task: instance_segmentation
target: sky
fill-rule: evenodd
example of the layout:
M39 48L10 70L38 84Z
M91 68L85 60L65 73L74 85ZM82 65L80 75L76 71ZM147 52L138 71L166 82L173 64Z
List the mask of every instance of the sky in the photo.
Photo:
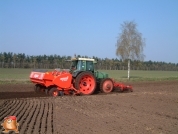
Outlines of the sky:
M137 29L145 40L146 45L144 48L145 61L153 60L151 61L165 62L178 63L178 0L0 0L0 52L24 53L27 55L52 55L56 54L62 56L74 56L74 54L84 56L90 56L88 57L96 56L99 58L110 58L108 59L116 58L120 59L120 57L116 56L116 47L117 39L121 31L121 25L126 21L134 21L137 25Z

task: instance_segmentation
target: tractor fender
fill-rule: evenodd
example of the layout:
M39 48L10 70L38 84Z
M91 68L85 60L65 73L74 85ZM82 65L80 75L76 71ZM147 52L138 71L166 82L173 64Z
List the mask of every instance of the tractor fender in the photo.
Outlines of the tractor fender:
M72 73L72 77L75 78L81 73L85 71L76 71Z

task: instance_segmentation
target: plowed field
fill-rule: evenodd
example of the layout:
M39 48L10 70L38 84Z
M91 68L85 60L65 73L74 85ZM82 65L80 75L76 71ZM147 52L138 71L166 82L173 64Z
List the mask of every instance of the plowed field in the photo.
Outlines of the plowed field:
M54 98L46 96L44 93L35 94L33 90L33 84L4 84L0 85L0 123L3 123L4 116L15 115L19 124L19 128L20 134L91 134L160 134L178 134L178 81L162 81L160 82L142 82L132 83L135 92L123 93L116 92L109 94L101 94L86 96L67 96ZM2 126L0 128L0 134L4 130Z

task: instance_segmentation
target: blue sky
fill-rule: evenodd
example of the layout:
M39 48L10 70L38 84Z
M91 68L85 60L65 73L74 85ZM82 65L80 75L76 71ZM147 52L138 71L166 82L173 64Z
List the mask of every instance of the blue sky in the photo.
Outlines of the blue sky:
M178 0L0 0L0 52L5 52L24 53L28 55L51 55L55 54L63 56L72 56L75 54L85 56L96 56L100 58L120 58L115 55L117 38L120 32L120 25L125 21L135 21L138 30L146 40L146 47L144 48L145 60L160 61L178 63Z

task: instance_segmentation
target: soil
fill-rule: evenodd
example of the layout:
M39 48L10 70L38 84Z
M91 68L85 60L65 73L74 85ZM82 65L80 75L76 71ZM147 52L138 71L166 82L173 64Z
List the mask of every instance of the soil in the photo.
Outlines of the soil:
M158 82L137 82L131 83L134 90L133 92L115 92L108 94L99 94L84 96L68 96L52 98L42 93L35 93L33 90L33 84L0 84L0 124L4 122L4 117L15 115L19 124L18 130L20 131L20 134L58 134L178 134L178 81L160 81ZM0 128L0 134L4 130L2 126ZM13 131L9 133L14 133Z

